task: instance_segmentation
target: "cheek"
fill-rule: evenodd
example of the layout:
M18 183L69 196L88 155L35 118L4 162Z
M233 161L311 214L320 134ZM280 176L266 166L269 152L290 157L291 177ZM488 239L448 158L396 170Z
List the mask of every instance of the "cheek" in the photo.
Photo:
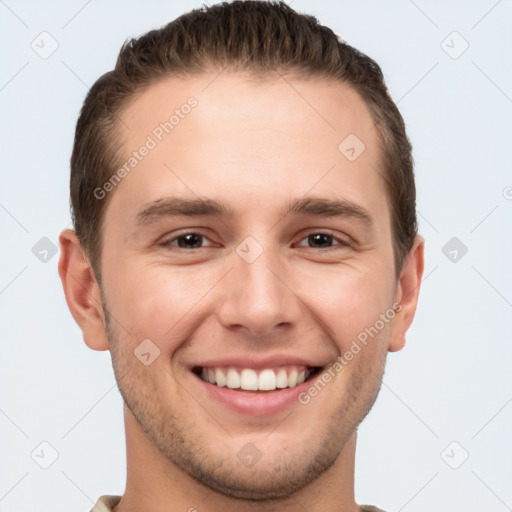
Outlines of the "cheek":
M161 349L171 348L172 341L186 326L194 316L195 309L217 281L200 272L192 272L190 267L175 268L171 269L161 265L147 266L126 265L118 266L109 283L104 286L109 292L108 298L112 314L135 339L150 339L155 341Z
M366 330L373 327L378 322L379 333L383 336L389 335L387 330L389 322L385 322L385 329L381 324L380 315L388 313L392 305L393 289L393 280L380 277L389 275L389 271L383 272L377 271L371 273L354 269L342 269L332 272L321 281L317 278L308 284L304 283L300 296L303 301L320 321L328 328L340 351L347 350L353 340ZM326 284L318 286L319 281ZM310 286L315 282L317 286Z
M135 342L150 338L164 351L171 354L201 322L214 314L219 305L212 297L226 285L221 279L227 268L209 268L200 265L195 269L189 265L171 267L159 261L148 264L143 257L124 257L105 268L105 286L107 303L114 318L131 336ZM373 326L376 322L392 305L393 285L389 270L381 258L376 258L364 266L334 265L317 266L313 271L311 265L304 266L299 272L291 272L286 275L293 293L289 293L289 300L301 300L301 308L306 307L305 318L296 320L304 326L311 321L318 322L338 346L340 352L345 350L360 333Z

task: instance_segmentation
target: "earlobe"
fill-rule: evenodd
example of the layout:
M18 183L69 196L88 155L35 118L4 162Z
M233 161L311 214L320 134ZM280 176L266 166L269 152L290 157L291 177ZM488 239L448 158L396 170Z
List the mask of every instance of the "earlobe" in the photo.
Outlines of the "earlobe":
M109 345L105 329L100 291L92 269L84 255L81 245L74 230L68 229L61 232L59 239L60 245L60 257L58 269L60 278L62 283L67 304L73 317L81 329L86 346L94 350L109 350Z
M421 283L424 269L424 241L422 237L417 234L411 249L407 255L402 268L397 286L395 301L401 305L401 310L396 315L393 322L390 344L388 350L391 352L400 350L404 347L406 339L406 333L412 322L416 311Z

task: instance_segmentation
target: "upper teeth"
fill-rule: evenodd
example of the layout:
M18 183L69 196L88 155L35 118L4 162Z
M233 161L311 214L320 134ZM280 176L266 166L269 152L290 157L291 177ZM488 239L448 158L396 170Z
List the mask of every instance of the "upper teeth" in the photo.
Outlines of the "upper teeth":
M256 370L248 368L243 369L240 371L234 368L204 368L203 366L201 376L202 380L218 386L234 389L251 390L274 390L278 388L294 387L304 382L310 375L312 370L294 367L282 368L277 370L269 369L263 369L258 374Z

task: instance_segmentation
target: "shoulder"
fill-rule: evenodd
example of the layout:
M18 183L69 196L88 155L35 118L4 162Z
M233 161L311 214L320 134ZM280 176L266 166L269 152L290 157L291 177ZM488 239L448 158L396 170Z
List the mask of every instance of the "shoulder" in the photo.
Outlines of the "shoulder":
M90 512L113 512L113 507L117 505L121 499L121 496L113 495L101 495L96 503L96 504Z

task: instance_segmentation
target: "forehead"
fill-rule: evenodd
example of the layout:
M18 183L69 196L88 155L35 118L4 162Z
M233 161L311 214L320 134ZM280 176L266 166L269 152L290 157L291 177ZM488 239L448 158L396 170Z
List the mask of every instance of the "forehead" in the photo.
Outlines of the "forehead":
M173 77L162 80L136 95L120 115L120 165L126 164L126 177L117 185L111 202L134 208L167 195L196 196L222 196L240 207L248 206L241 198L262 204L287 198L303 196L314 189L315 194L341 195L350 200L359 201L366 195L369 202L382 199L384 184L381 177L381 153L379 137L368 108L357 92L346 84L331 80L274 74L256 79L244 73L217 71L186 78Z
M161 124L171 123L173 132L165 133L165 142L178 141L187 136L189 131L208 132L208 137L202 141L203 145L216 144L223 139L225 148L231 148L230 154L237 153L228 140L242 137L261 153L275 155L277 146L287 149L287 142L293 143L298 136L312 135L317 139L322 136L326 157L334 150L338 152L338 145L348 134L355 133L372 150L378 135L368 108L358 93L348 84L333 80L316 77L305 78L295 75L267 74L263 76L254 76L247 73L220 70L186 78L173 77L164 79L135 95L121 114L122 122L119 127L128 150L138 145L141 133L150 134ZM279 136L279 145L268 145L269 141L258 136L264 131L272 131ZM187 108L190 103L196 104L191 108ZM250 148L244 147L245 152Z

